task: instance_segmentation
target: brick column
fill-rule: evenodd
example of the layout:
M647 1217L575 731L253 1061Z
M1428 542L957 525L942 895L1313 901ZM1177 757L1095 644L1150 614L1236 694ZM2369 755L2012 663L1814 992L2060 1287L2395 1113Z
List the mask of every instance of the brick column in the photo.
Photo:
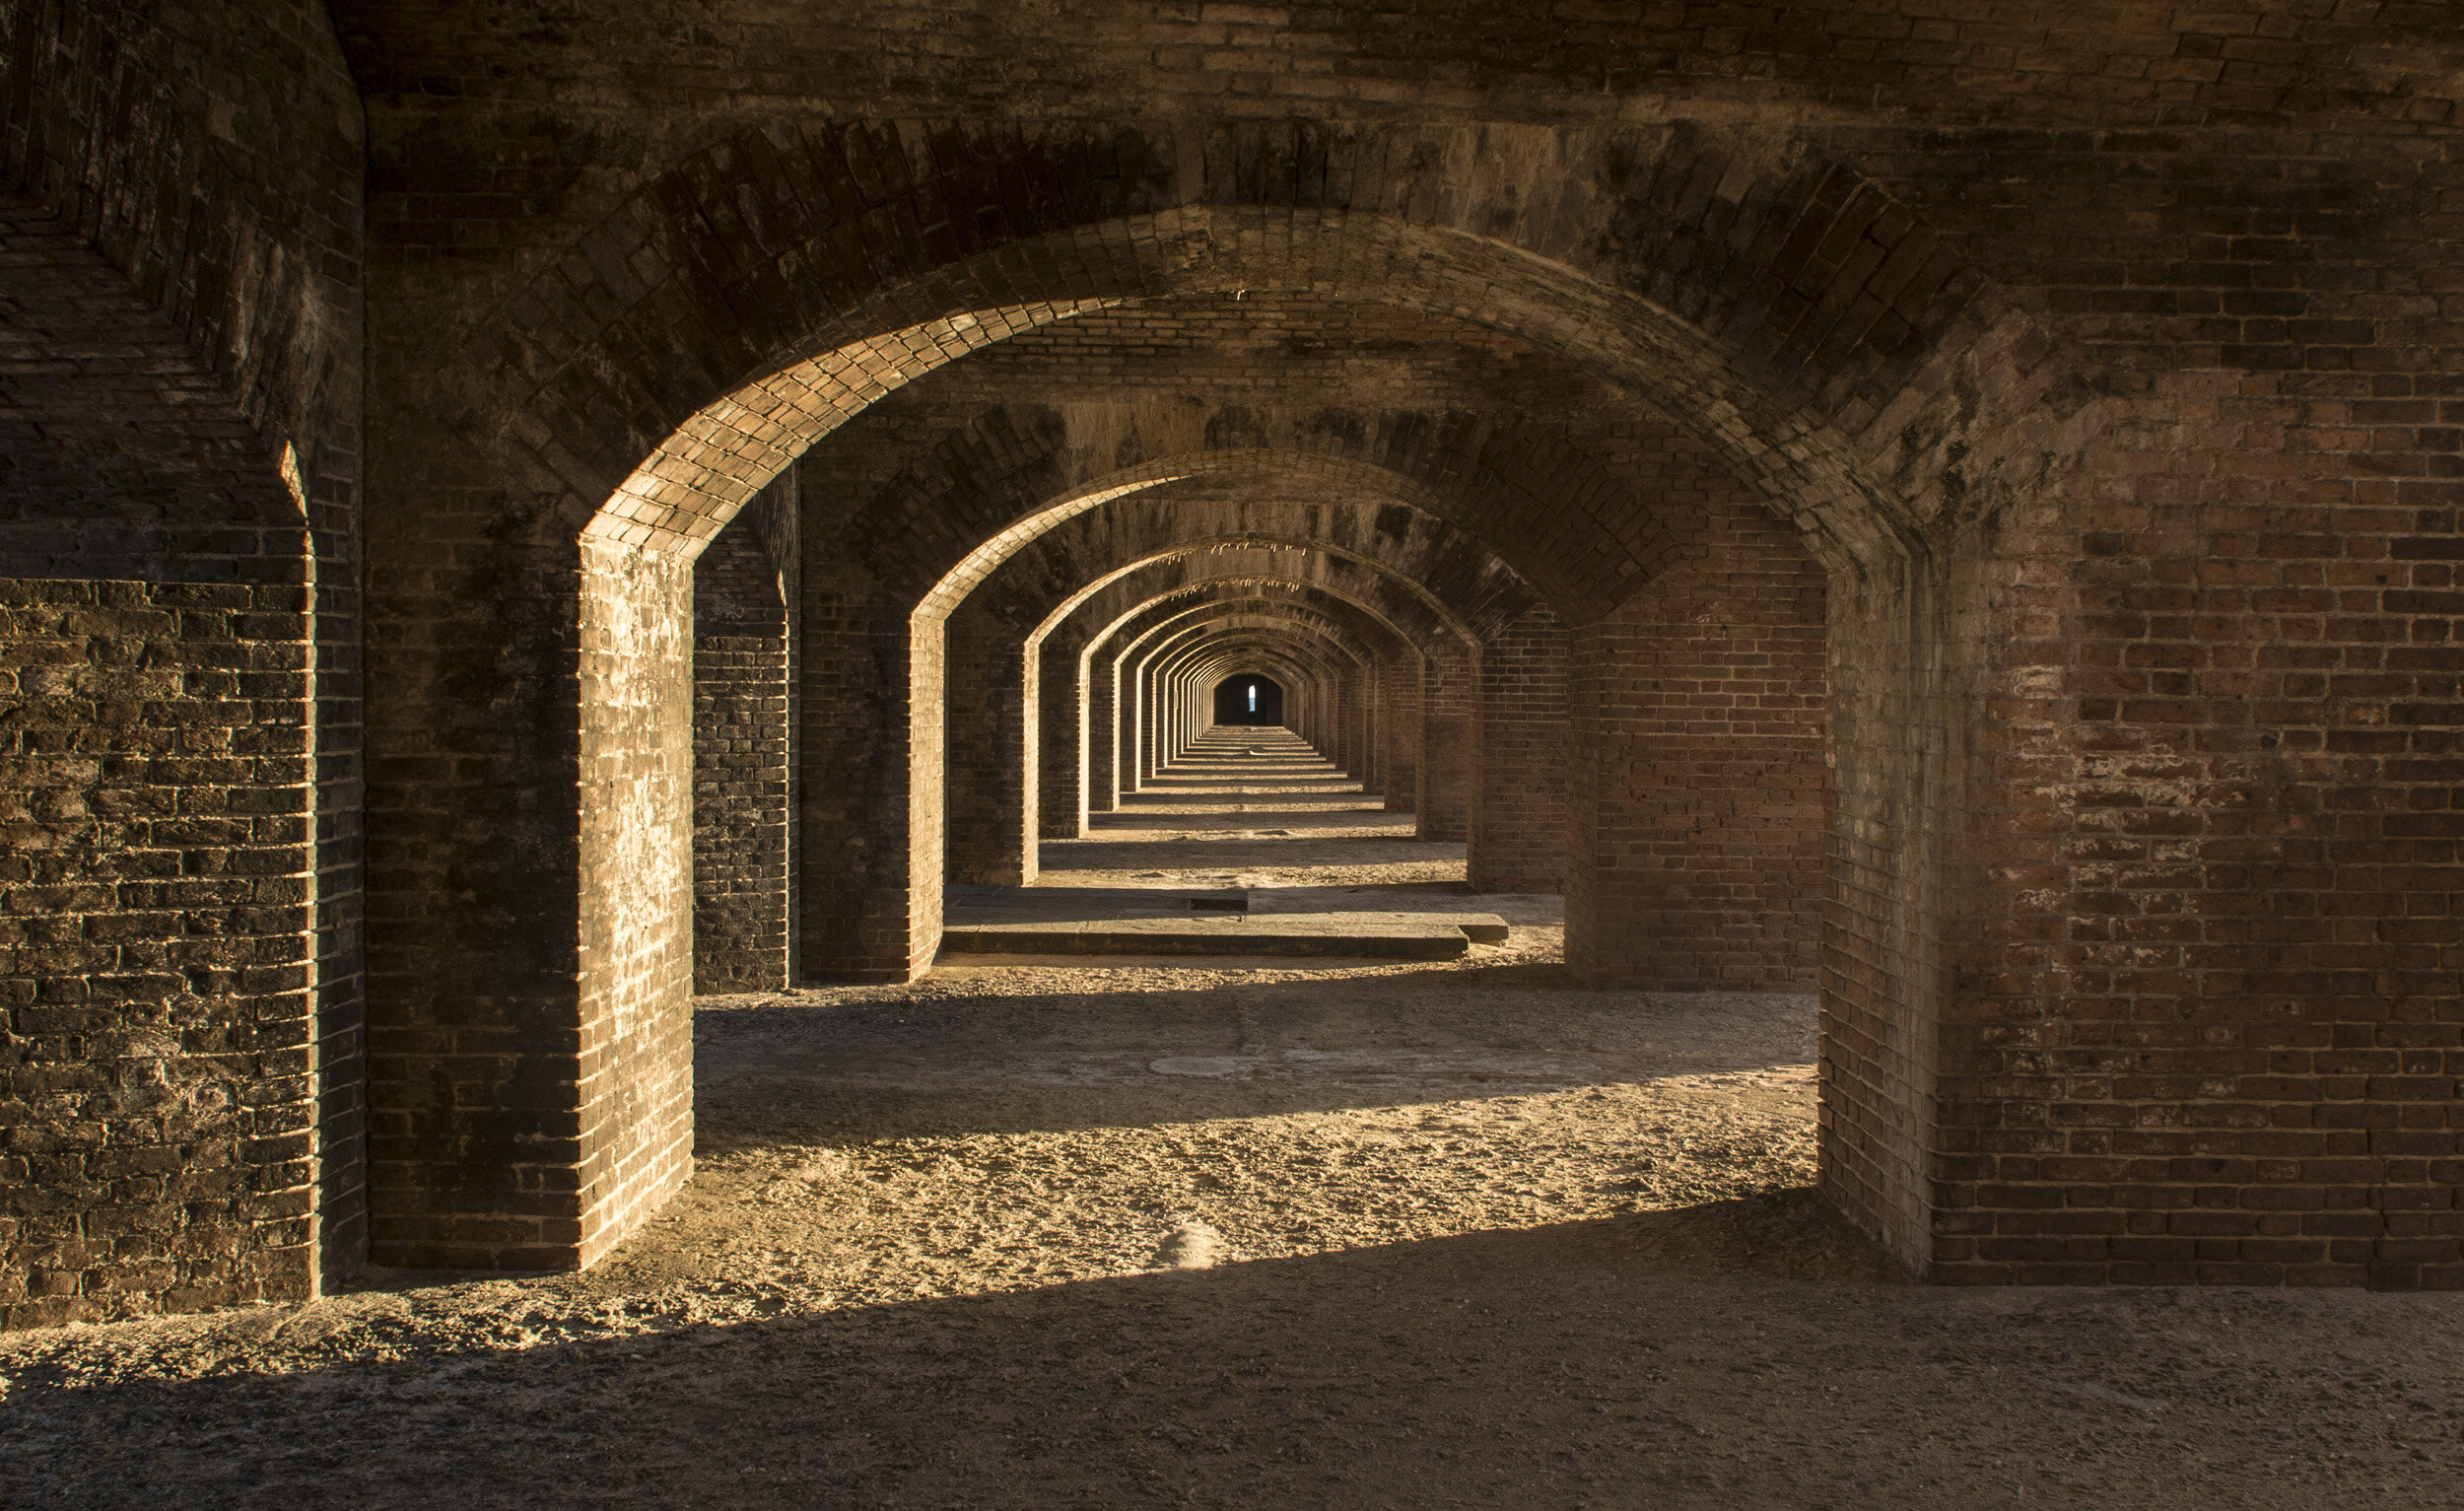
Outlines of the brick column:
M1075 839L1084 834L1089 803L1090 726L1089 669L1084 665L1086 646L1081 635L1064 624L1030 648L1038 698L1037 719L1038 735L1035 838L1039 839Z
M937 792L924 793L931 863L917 871L916 802L911 774L921 760L937 773L941 734L937 699L920 721L911 706L911 673L917 660L936 691L940 649L938 629L924 638L915 635L908 610L828 543L808 540L803 563L799 922L800 978L836 981L904 981L930 955L928 919L936 917L940 886Z
M1081 658L1087 691L1085 724L1086 758L1085 799L1088 814L1117 810L1121 789L1120 691L1119 656L1121 649L1117 637L1109 637L1087 651Z
M1413 812L1417 807L1420 779L1418 761L1421 744L1420 714L1426 659L1415 652L1405 652L1390 657L1382 665L1377 694L1379 712L1377 730L1385 812Z
M0 1153L0 1320L15 1328L121 1316L138 1297L184 1309L314 1295L315 1115L308 957L313 927L308 590L303 582L198 584L0 580L0 695L9 712L0 757L0 800L11 812L11 846L0 854L0 1007L11 1059L0 1088L0 1124L14 1136ZM268 564L305 577L300 562Z

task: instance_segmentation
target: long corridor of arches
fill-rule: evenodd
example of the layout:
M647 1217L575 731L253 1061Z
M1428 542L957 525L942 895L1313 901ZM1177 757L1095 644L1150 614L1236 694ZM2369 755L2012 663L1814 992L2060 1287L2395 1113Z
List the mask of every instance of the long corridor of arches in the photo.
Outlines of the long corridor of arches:
M553 1333L594 1369L634 1362L575 1330L751 1329L749 1391L804 1326L924 1368L938 1328L1049 1305L1080 1331L1057 1377L1099 1391L1103 1297L1266 1296L1247 1319L1158 1332L1241 1380L1283 1273L1309 1301L1312 1370L1369 1340L1453 1379L1487 1368L1444 1341L1541 1256L1525 1322L1619 1371L1599 1405L1633 1475L1679 1410L1658 1373L1693 1322L1625 1328L1664 1278L1736 1330L1793 1306L1896 1360L1891 1436L1968 1409L1954 1477L1860 1457L1877 1497L1999 1504L1995 1421L2054 1408L1945 1381L2068 1358L2003 1338L1925 1354L1984 1287L2464 1292L2464 29L2420 0L1877 0L1254 6L1202 0L0 0L0 1324L38 1374L153 1349L126 1420L249 1419L255 1388L204 1383L246 1308L294 1308L262 1346L332 1381L381 1376L387 1295L471 1349ZM2245 1502L2353 1488L2224 1395L2202 1408ZM2323 1318L2428 1318L2314 1299L2272 1313L2309 1379L2346 1379ZM842 1445L838 1498L969 1498ZM1557 1401L1553 1356L1526 1339L1499 1352L1497 1402ZM1770 1438L1859 1457L1827 1382ZM1741 1475L1712 1456L1654 1479L1718 1504ZM2113 1326L2062 1313L2117 1368L2156 1367ZM2370 1423L2382 1480L2436 1455ZM2191 1448L2150 1435L2114 1462L2173 1475ZM1504 1503L1481 1465L1418 1499ZM138 1438L66 1411L45 1448ZM1585 1418L1558 1412L1534 1453L1576 1462ZM986 1350L1033 1392L1029 1323ZM2098 1374L2104 1406L2138 1411L2138 1375ZM370 1358L285 1332L327 1318Z

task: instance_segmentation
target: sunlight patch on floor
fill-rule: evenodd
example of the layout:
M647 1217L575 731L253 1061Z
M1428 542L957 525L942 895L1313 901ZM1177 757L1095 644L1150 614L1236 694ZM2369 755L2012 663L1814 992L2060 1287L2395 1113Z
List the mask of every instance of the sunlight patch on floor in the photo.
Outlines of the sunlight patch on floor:
M1691 1206L1808 1186L1814 1178L1812 1065L1792 1065L1724 1073L1148 1126L891 1138L846 1144L776 1144L715 1152L677 1202L598 1272L609 1286L644 1287L680 1279L799 1310L867 1305L1063 1283L1174 1267L1165 1252L1173 1233L1197 1224L1219 1236L1216 1263L1291 1257ZM1166 1056L1115 1065L1105 1058L1015 1065L1017 1078L1094 1084L1142 1075L1339 1080L1361 1092L1441 1078L1543 1082L1583 1069L1578 1057L1442 1054L1286 1051L1261 1056Z

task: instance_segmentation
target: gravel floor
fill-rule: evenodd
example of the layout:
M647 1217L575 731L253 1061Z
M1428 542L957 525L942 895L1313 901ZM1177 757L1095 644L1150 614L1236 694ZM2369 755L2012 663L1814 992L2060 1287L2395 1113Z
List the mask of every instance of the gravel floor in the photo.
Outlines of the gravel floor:
M1337 897L1506 914L1515 935L1453 963L1004 961L979 955L914 985L704 1000L697 1026L701 1151L692 1185L655 1222L589 1274L513 1278L393 1273L313 1305L0 1337L0 1504L429 1505L993 1506L2311 1507L2339 1494L2393 1508L2458 1505L2464 1477L2464 1297L2244 1291L1955 1291L1910 1286L1813 1194L1814 1004L1806 997L1584 992L1562 980L1556 899L1466 895L1459 850L1395 838L1390 814L1313 812L1304 826L1151 802L1086 841L1044 848L1053 885L1288 885L1293 907Z

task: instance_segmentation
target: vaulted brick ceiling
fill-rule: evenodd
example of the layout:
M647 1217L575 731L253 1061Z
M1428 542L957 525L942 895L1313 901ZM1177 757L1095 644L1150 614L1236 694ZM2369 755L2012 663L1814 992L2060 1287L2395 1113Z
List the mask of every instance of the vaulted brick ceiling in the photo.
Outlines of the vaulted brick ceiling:
M998 102L1004 111L1124 115L1176 101L1204 87L1217 50L1275 28L1276 56L1250 56L1211 93L1221 108L1280 111L1333 102L1362 110L1423 97L1391 86L1447 81L1459 101L1631 113L1636 95L1701 115L1745 97L1863 113L1882 96L1893 110L1952 121L2076 112L2080 99L2137 100L2168 82L2229 85L2245 109L2278 103L2287 93L2398 116L2405 98L2454 80L2464 48L2447 6L2378 6L2366 32L2324 10L2262 31L2230 3L2196 12L2129 0L2085 0L1985 15L1904 4L1472 5L1160 6L1103 24L1043 7L931 9L873 0L724 6L682 0L520 0L479 8L454 0L334 0L333 10L360 82L375 96L433 101L596 99L612 113L639 97L700 92L712 107L784 97L868 105L904 98Z

